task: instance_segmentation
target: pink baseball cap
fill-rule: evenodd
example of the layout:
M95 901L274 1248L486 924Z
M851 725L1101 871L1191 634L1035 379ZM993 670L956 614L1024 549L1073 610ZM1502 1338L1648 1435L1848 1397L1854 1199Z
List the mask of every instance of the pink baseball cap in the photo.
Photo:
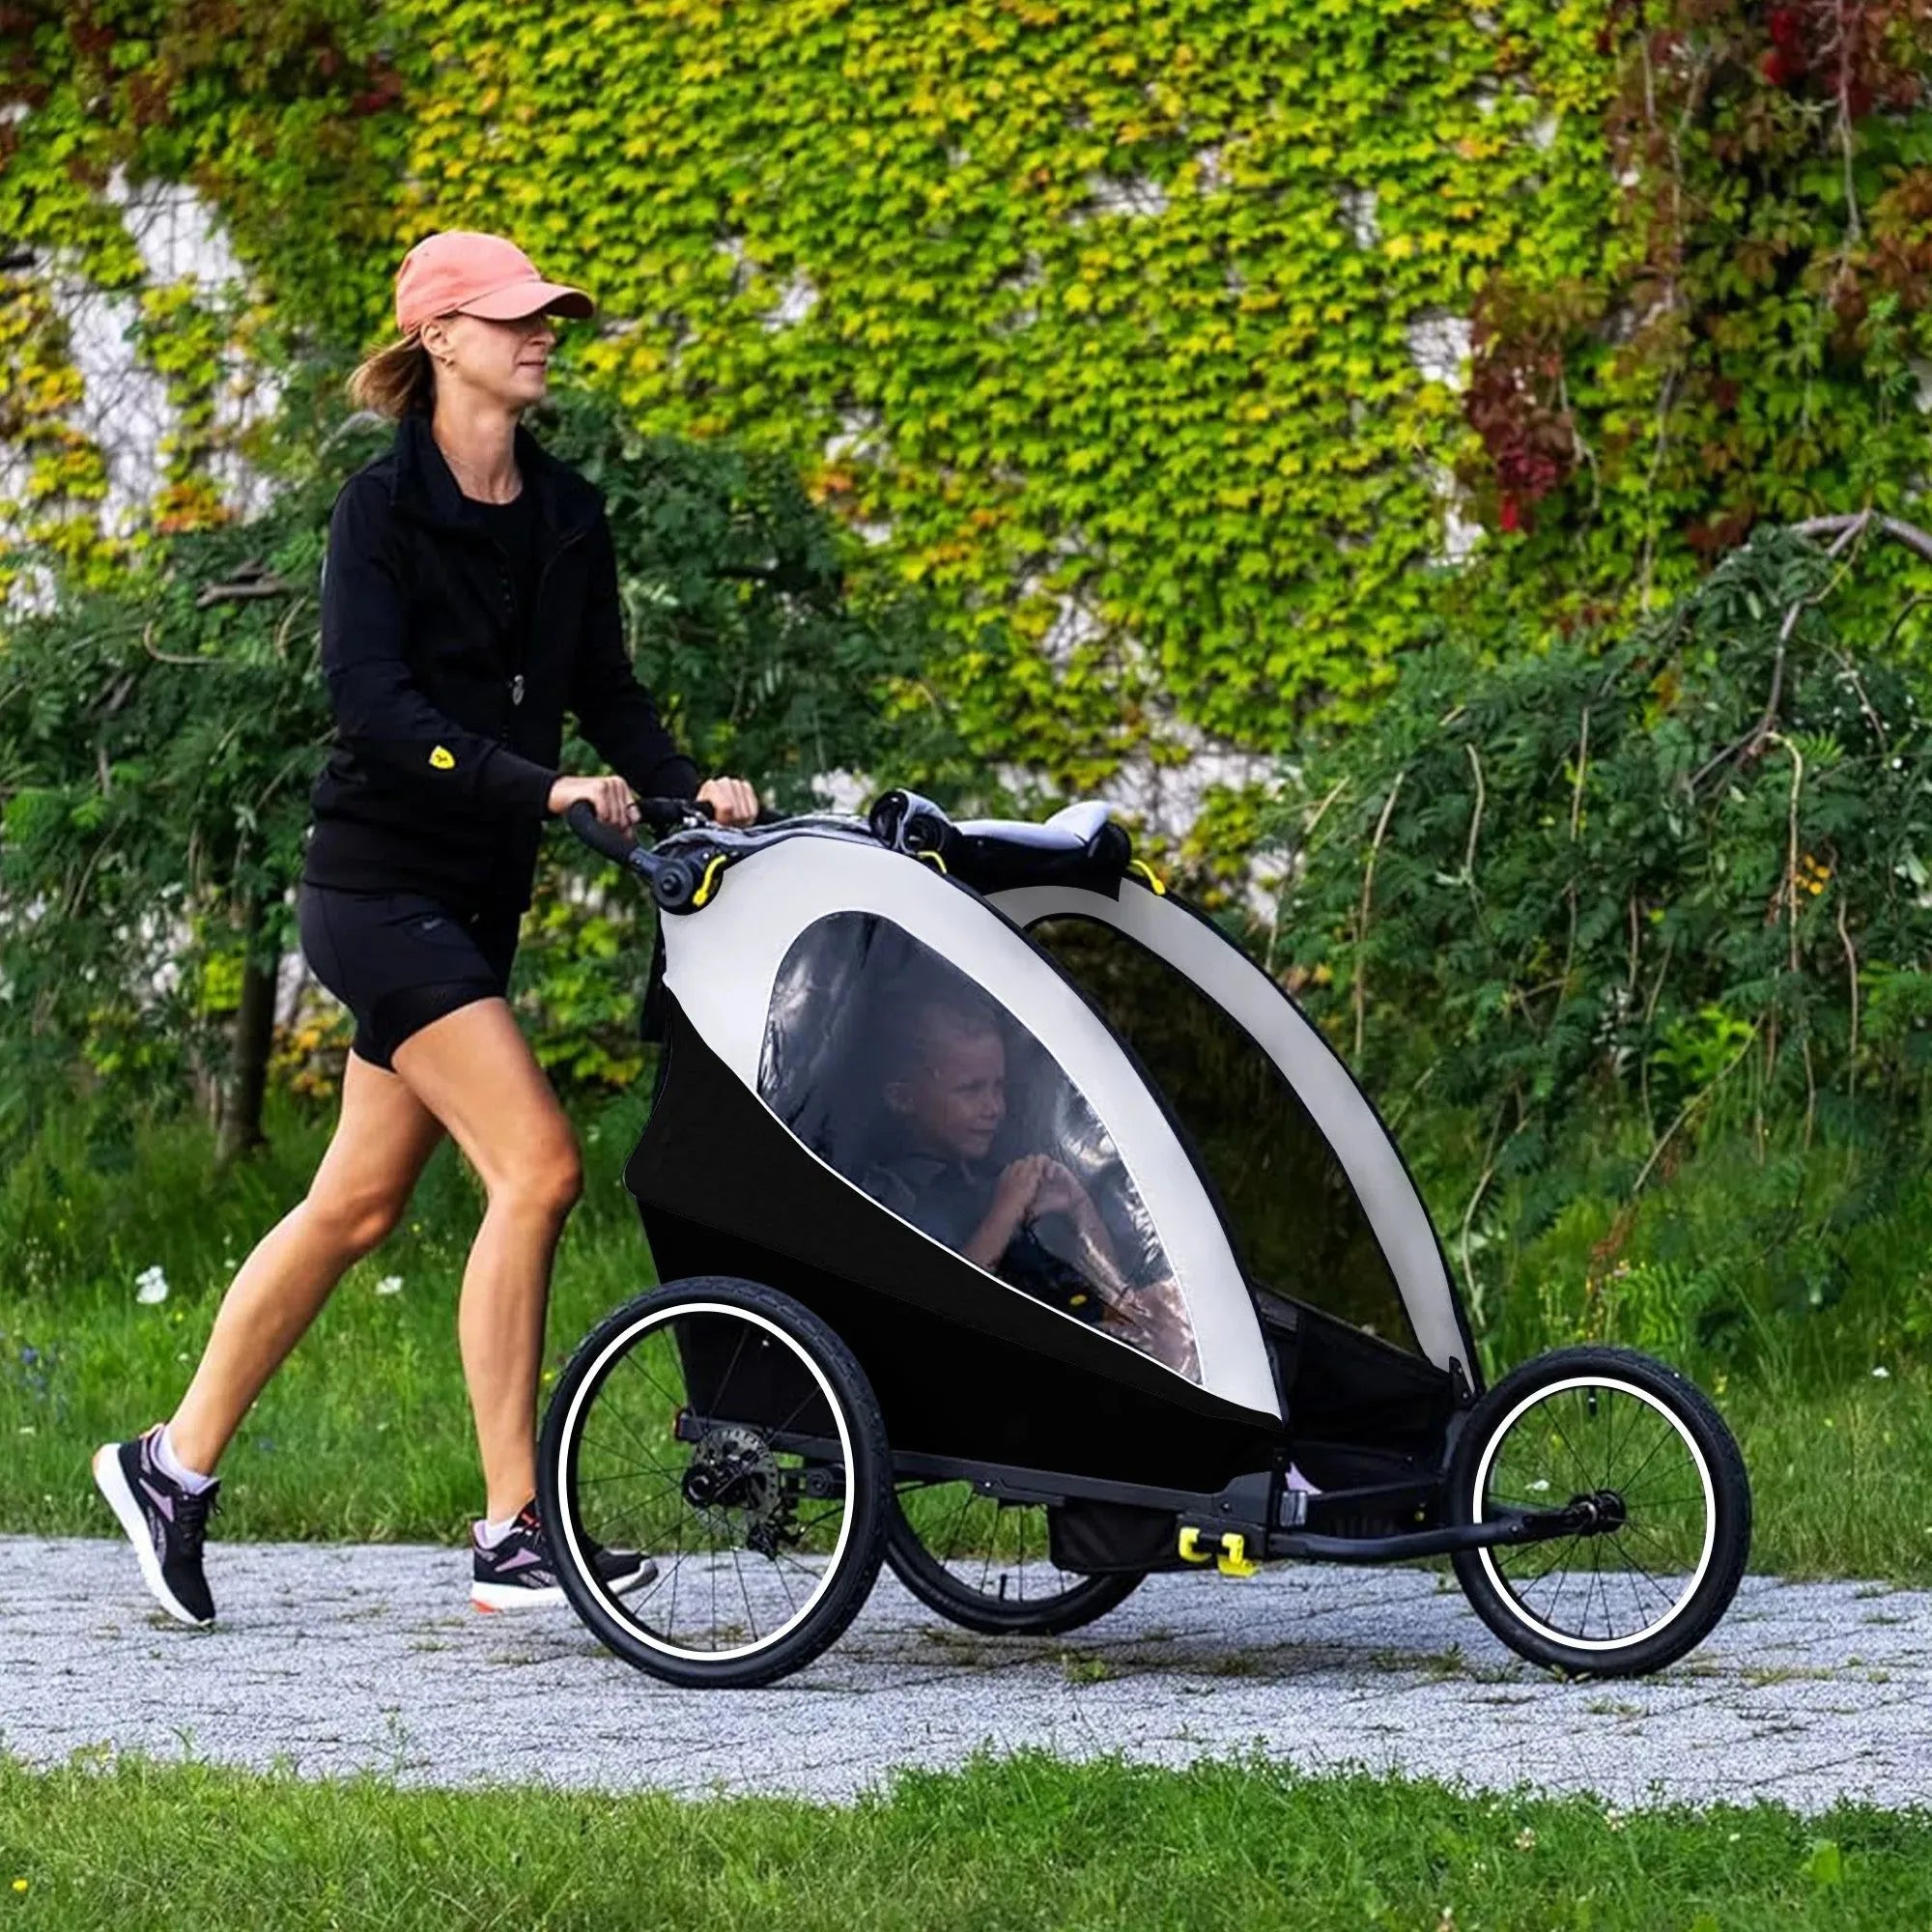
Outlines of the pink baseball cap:
M544 310L585 319L595 312L595 303L585 291L543 279L527 256L504 238L479 232L455 230L436 232L414 245L405 256L394 281L398 331L408 336L425 321L446 313L459 312L496 320L514 320Z

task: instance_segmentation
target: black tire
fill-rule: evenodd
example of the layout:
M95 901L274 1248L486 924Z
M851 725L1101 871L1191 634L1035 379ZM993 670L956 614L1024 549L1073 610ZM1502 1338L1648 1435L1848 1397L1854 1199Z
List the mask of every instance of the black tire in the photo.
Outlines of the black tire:
M1122 1604L1140 1585L1146 1572L1083 1576L1053 1570L1046 1593L1031 1598L1013 1591L1013 1578L1024 1591L1025 1544L1016 1538L1014 1565L996 1561L1001 1541L996 1530L987 1561L954 1554L948 1559L930 1548L905 1515L897 1484L889 1502L886 1560L896 1578L924 1605L961 1628L991 1635L1062 1634L1086 1626ZM1042 1559L1046 1549L1043 1524L1036 1545Z
M539 1509L551 1534L559 1585L587 1627L622 1660L663 1680L693 1688L753 1688L794 1672L838 1639L868 1596L883 1559L891 1489L887 1436L877 1402L857 1358L828 1325L791 1297L753 1281L706 1276L674 1282L621 1306L586 1336L560 1376L545 1414L538 1454ZM586 1537L614 1547L619 1528L648 1544L638 1523L656 1526L660 1573L646 1587L619 1597L597 1581L582 1553ZM709 1585L714 1647L704 1648L695 1607L686 1626L676 1622L680 1580L694 1596ZM801 1428L772 1425L758 1404L788 1406L800 1389ZM735 1334L738 1342L721 1378L693 1362ZM801 1526L798 1498L838 1507L838 1528L825 1531L826 1511ZM813 1571L805 1540L830 1536L831 1555ZM700 1500L692 1484L700 1467L726 1484ZM734 1646L736 1608L728 1599L736 1585L751 1634ZM647 1500L630 1505L611 1485L633 1481ZM754 1594L769 1605L775 1628L761 1633ZM717 1622L721 1576L732 1623ZM629 1362L636 1372L618 1393L611 1383ZM599 1419L609 1419L597 1445L587 1443ZM686 1545L693 1524L712 1540Z
M1473 1609L1505 1644L1532 1662L1582 1676L1635 1676L1663 1668L1705 1639L1731 1603L1748 1558L1752 1512L1748 1479L1739 1447L1716 1407L1690 1380L1661 1361L1623 1347L1588 1346L1557 1350L1520 1366L1485 1393L1470 1413L1451 1455L1445 1499L1449 1521L1471 1522L1503 1506L1561 1506L1579 1494L1615 1495L1611 1529L1563 1540L1456 1552L1453 1567ZM1563 1595L1581 1577L1581 1607L1564 1621Z

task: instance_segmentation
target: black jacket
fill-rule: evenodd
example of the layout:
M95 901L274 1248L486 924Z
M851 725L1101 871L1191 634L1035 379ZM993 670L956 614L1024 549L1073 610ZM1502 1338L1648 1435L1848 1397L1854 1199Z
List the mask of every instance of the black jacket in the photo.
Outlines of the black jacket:
M314 885L430 893L457 910L527 903L567 708L599 755L641 796L695 796L698 781L636 678L623 637L613 548L601 491L516 426L516 460L538 509L536 591L526 634L512 622L510 561L458 486L421 412L402 418L390 448L346 479L331 511L321 595L322 662L336 724L335 749L311 788L312 816L301 875Z

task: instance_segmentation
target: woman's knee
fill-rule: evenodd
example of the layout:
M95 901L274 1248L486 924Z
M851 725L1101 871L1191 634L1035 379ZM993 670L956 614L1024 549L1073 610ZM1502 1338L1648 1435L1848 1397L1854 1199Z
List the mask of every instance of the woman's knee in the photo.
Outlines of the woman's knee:
M357 1259L379 1247L399 1223L408 1201L386 1190L348 1193L330 1189L312 1189L304 1203L313 1226L337 1251Z
M573 1140L562 1138L526 1151L512 1169L488 1184L492 1201L503 1201L521 1210L558 1219L565 1218L582 1194L583 1180L581 1158Z

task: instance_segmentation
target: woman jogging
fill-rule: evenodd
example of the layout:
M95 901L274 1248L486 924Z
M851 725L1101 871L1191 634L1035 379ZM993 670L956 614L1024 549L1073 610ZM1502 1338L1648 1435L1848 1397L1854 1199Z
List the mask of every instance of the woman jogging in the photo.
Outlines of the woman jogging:
M297 908L302 952L317 977L355 1015L338 1124L304 1199L261 1239L229 1287L192 1380L170 1421L96 1452L94 1477L133 1544L147 1586L175 1619L205 1626L214 1615L201 1557L218 1461L247 1410L348 1268L389 1235L445 1130L479 1173L488 1204L463 1276L457 1326L485 1483L485 1515L473 1524L471 1602L488 1610L563 1601L535 1500L535 1411L551 1263L582 1179L574 1133L504 998L545 819L585 800L604 823L628 828L639 816L633 796L697 796L725 823L749 823L758 801L741 779L698 781L634 675L623 639L612 539L599 491L539 446L519 416L545 394L553 315L593 315L584 291L546 281L512 242L487 234L446 230L412 247L395 277L398 342L366 359L350 381L353 400L396 420L393 445L348 479L333 504L322 582L322 659L337 730L331 756L317 780ZM565 709L616 777L565 776L556 769ZM639 1552L603 1549L594 1558L610 1588L634 1589L655 1573Z

